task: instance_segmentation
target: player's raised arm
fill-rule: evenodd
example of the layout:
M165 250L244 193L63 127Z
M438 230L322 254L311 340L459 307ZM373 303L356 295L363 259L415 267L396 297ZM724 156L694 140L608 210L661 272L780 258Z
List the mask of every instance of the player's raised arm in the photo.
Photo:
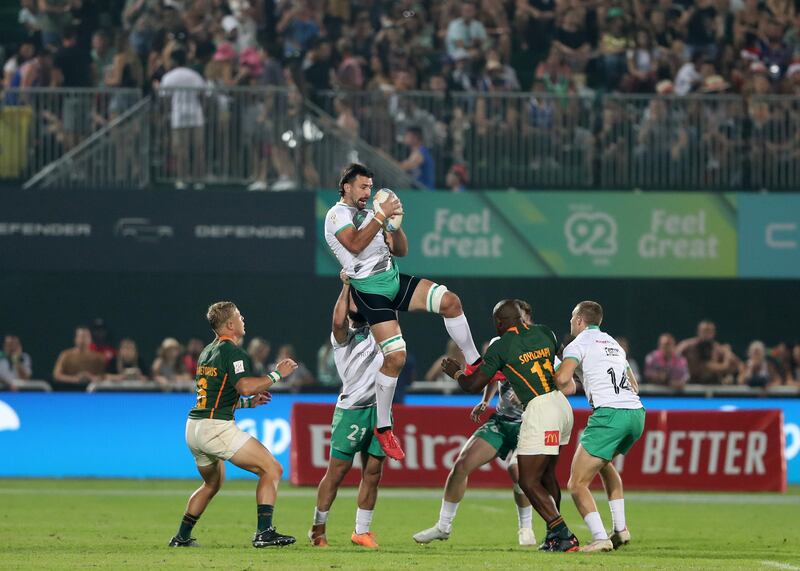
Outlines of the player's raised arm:
M281 379L292 373L298 367L297 363L291 359L284 359L277 364L276 370L263 377L242 377L235 383L235 387L241 396L252 396L267 391L270 387Z
M343 286L334 307L332 319L332 333L337 343L344 344L347 340L349 326L348 319L348 310L350 302L350 288L349 281L343 269L339 274L343 282Z
M477 369L471 374L466 374L461 368L461 364L454 360L445 357L442 362L442 370L449 376L458 382L459 386L466 392L475 394L484 389L491 380L492 377L484 372L481 367Z
M402 212L402 206L399 199L395 198L385 201L381 206L381 211L376 213L368 224L364 225L361 229L357 229L351 224L346 226L336 233L337 240L350 252L355 255L359 254L367 247L377 234L381 231L386 220L396 214Z

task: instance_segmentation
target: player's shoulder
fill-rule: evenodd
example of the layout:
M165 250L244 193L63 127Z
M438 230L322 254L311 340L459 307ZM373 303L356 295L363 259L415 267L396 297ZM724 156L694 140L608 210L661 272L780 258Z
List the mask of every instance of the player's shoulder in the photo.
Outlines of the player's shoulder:
M239 358L248 356L247 352L239 345L231 340L225 340L219 343L219 354L228 358Z

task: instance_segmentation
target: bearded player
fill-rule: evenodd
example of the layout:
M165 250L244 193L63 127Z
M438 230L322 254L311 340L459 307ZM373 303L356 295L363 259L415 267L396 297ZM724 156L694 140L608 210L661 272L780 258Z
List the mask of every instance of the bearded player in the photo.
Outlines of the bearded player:
M523 410L522 404L502 373L496 373L491 382L484 388L482 400L473 408L470 418L477 423L493 397L499 391L500 395L496 411L470 438L461 450L457 459L447 478L438 521L433 527L419 532L412 537L417 543L426 544L436 540L448 540L459 504L465 495L468 478L474 471L495 458L503 458L514 486L514 498L518 515L518 541L520 546L531 546L537 544L532 527L532 506L519 485L519 474L516 450ZM516 300L526 324L530 325L532 318L531 305L522 300ZM495 337L489 344L493 344L501 338ZM560 503L560 490L555 502Z
M392 217L403 214L401 202L393 195L382 203L373 205L374 212L366 209L373 188L373 173L363 165L353 163L344 169L339 184L341 200L328 211L325 221L325 238L331 250L341 264L350 281L352 298L359 312L369 323L371 332L384 356L384 362L376 377L377 423L375 434L386 455L397 460L404 458L404 454L392 430L391 406L398 377L405 363L406 347L398 320L398 311L425 311L441 315L444 319L445 329L474 369L481 358L476 348L459 298L444 286L428 280L400 273L394 257L404 257L408 251L408 240L403 230L390 225Z
M319 485L313 523L308 535L313 547L327 547L326 525L330 509L336 497L340 485L352 466L356 453L361 455L361 481L359 487L355 528L351 538L353 544L369 548L378 548L377 540L370 530L385 456L373 433L376 421L375 376L383 362L383 356L364 318L351 309L350 286L342 272L344 284L334 308L331 339L336 367L343 384L334 413L331 431L331 452L327 471Z

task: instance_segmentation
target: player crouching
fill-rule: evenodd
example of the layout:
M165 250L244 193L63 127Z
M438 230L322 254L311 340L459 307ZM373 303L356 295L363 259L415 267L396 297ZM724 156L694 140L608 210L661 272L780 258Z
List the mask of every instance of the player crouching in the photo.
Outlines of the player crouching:
M314 547L327 547L326 526L329 511L342 481L351 468L356 452L361 454L362 477L359 488L355 529L351 537L352 543L368 548L378 548L374 533L370 531L385 455L374 433L377 422L375 379L383 363L383 353L371 333L367 321L359 314L350 310L350 285L345 281L334 309L331 340L337 371L344 384L333 416L331 438L331 452L327 471L319 486L313 524L308 536Z

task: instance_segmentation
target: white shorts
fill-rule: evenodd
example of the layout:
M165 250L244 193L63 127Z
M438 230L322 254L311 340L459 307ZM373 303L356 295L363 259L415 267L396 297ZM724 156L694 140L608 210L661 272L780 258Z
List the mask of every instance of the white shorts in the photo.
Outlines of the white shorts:
M219 460L229 460L247 441L251 435L239 429L234 420L202 419L195 419L189 418L186 424L186 442L195 459L198 466L207 466L215 463Z
M568 444L570 440L573 424L573 414L571 406L565 396L558 389L546 394L536 397L528 403L522 417L522 423L519 434L517 451L517 455L557 455L561 446Z

